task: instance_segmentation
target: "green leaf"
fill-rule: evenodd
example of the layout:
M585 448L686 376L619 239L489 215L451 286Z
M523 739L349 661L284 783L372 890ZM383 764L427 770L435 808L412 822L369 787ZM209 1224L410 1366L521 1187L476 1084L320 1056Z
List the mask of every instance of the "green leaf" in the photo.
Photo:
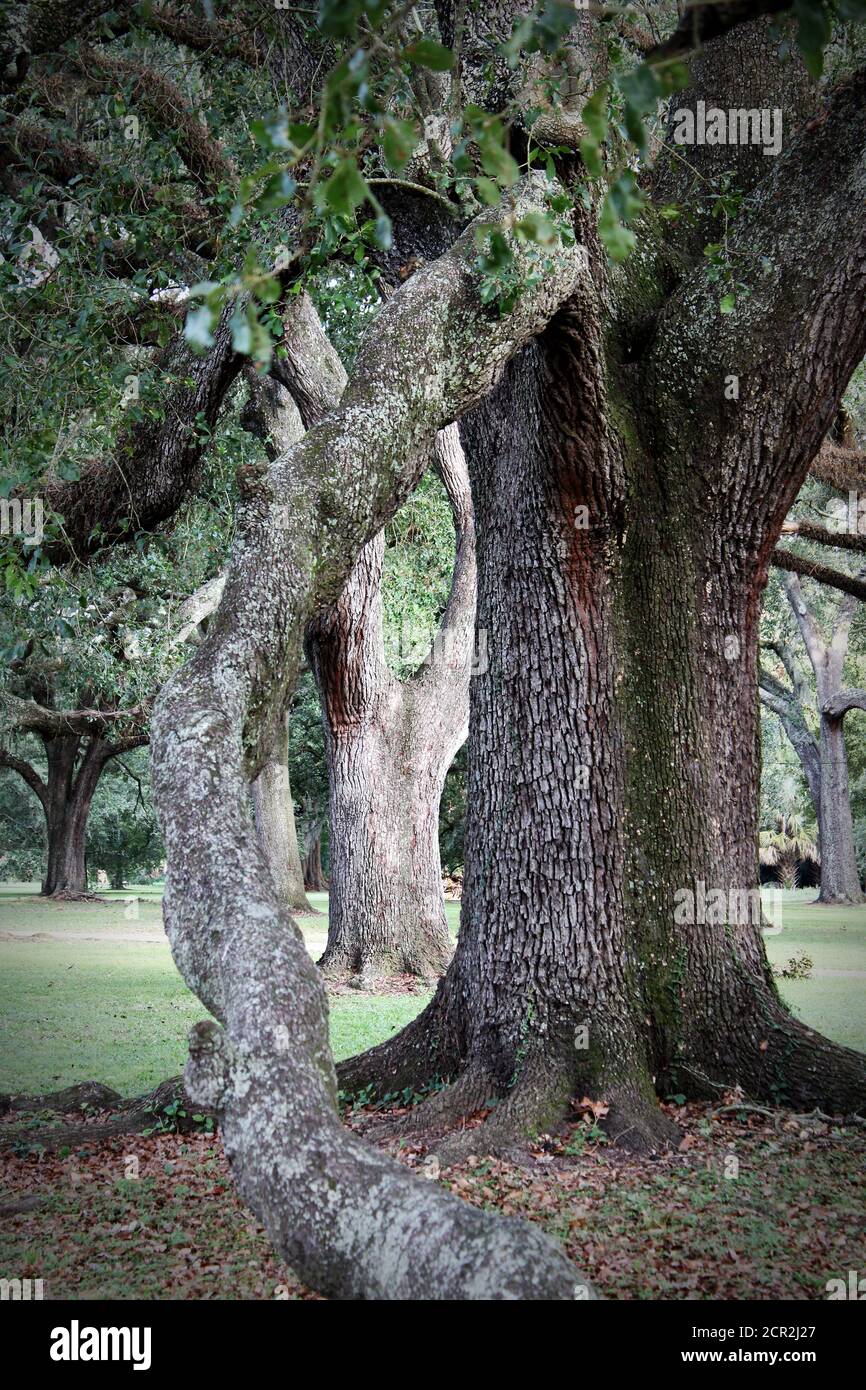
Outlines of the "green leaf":
M269 179L257 201L258 211L267 212L272 211L284 206L292 200L296 191L296 184L294 179L287 170L283 170Z
M519 166L511 154L494 138L488 138L479 143L482 167L488 175L502 185L509 187L519 178Z
M592 178L601 178L604 172L604 168L601 156L600 147L597 141L590 135L585 135L580 141L580 152L587 171Z
M209 305L205 304L188 314L184 325L184 338L194 346L204 349L211 347L214 342L212 331L215 316L213 311Z
M556 230L552 222L542 213L535 211L530 211L515 224L515 230L518 236L541 245L551 245L556 239Z
M609 128L608 111L608 88L606 84L602 84L585 105L582 112L582 119L590 134L599 145L607 138Z
M283 110L278 110L250 122L250 131L256 143L267 149L276 150L287 150L292 148L293 143L291 138L287 112Z
M382 250L386 251L391 248L393 239L392 232L392 223L390 218L382 211L375 220L373 232L376 243Z
M719 304L720 312L725 315L732 313L736 306L736 295L729 292L722 297Z
M829 13L820 0L795 0L794 13L798 21L797 45L802 55L808 71L816 80L823 74L824 50L830 38L832 26Z
M408 46L403 50L403 55L416 65L425 67L435 71L448 71L454 66L454 54L450 49L431 39L421 39Z
M479 177L475 182L476 190L481 201L490 206L495 206L499 202L501 195L500 189L496 182L491 179L483 177Z
M354 159L346 158L340 162L323 187L323 197L325 202L334 212L346 215L350 215L358 205L368 197L368 188L366 182L360 173Z
M387 118L383 133L383 150L386 161L391 168L401 172L411 157L418 140L418 131L414 122L407 120L399 120Z
M625 224L632 219L644 204L644 198L637 186L635 175L628 170L610 188L605 199L599 219L599 235L611 260L615 262L623 262L633 250L636 240L634 232Z

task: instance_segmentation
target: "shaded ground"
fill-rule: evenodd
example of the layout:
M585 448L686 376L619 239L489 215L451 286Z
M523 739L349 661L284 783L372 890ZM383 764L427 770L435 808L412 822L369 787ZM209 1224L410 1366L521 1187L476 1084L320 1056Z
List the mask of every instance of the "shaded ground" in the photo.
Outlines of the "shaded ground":
M824 1119L744 1110L732 1095L733 1109L707 1106L667 1107L686 1133L680 1152L654 1160L633 1158L605 1146L591 1109L576 1114L561 1136L541 1138L513 1160L474 1160L440 1173L421 1145L386 1141L396 1157L476 1204L538 1221L562 1242L607 1298L826 1298L826 1281L866 1267L866 1128L841 1129ZM53 1118L44 1115L0 1120L0 1134L15 1135L16 1148L0 1153L0 1277L43 1278L46 1298L312 1298L276 1260L256 1220L236 1198L217 1135L142 1135L47 1154L33 1147L27 1133ZM162 933L158 893L149 892L133 904L109 893L107 904L55 905L0 889L0 1091L47 1090L95 1078L129 1095L143 1091L182 1068L188 1027L205 1012L182 984ZM775 966L806 954L814 962L811 978L779 981L783 995L802 1018L843 1043L866 1050L866 909L819 909L803 893L782 896L782 932L766 939ZM331 1040L337 1057L361 1050L402 1027L430 997L407 980L394 980L387 994L368 994L343 986L331 992ZM326 917L301 922L312 955L324 948ZM362 1109L346 1121L363 1132L379 1117ZM460 906L451 903L448 915L455 930Z
M691 1107L669 1110L686 1132L681 1151L651 1162L623 1155L600 1144L591 1112L575 1120L557 1140L541 1137L519 1162L476 1160L436 1174L422 1146L391 1146L395 1156L475 1204L536 1221L563 1242L574 1261L609 1299L825 1299L827 1281L864 1268L866 1260L866 1131L841 1131L819 1120ZM260 1227L236 1197L218 1138L138 1137L49 1156L27 1152L26 1132L19 1134L20 1152L0 1155L0 1208L39 1201L36 1208L0 1216L0 1269L10 1277L43 1278L48 1298L270 1299L312 1297L275 1259ZM371 1118L363 1111L349 1121L362 1130Z

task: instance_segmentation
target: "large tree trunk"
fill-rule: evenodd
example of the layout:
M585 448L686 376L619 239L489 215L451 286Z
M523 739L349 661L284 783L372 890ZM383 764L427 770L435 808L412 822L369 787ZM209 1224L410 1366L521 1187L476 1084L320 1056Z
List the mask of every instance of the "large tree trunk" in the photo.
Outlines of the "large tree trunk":
M310 629L307 646L321 697L330 786L331 859L328 944L319 966L330 973L355 973L366 976L408 972L430 980L444 973L453 951L445 913L438 835L438 812L445 775L467 732L475 588L474 528L468 478L455 427L437 438L437 456L454 514L458 543L450 599L427 663L411 678L399 682L387 668L383 643L381 587L384 533L365 548L338 603Z
M436 728L424 707L420 721L413 697L386 669L382 647L380 591L384 535L367 545L342 596L308 645L322 701L330 786L330 863L328 944L319 966L327 972L371 975L409 973L432 979L444 971L452 954L445 915L438 842L438 805L450 750L439 747Z
M297 839L294 808L288 773L288 725L283 723L275 743L272 756L252 785L252 791L257 832L270 868L279 901L289 910L309 913L313 910L306 896L303 871Z
M459 941L454 963L431 1006L400 1038L338 1068L345 1089L373 1084L383 1092L449 1075L456 1084L426 1101L418 1121L436 1125L498 1101L482 1136L471 1130L471 1147L505 1148L519 1136L560 1122L572 1096L605 1096L608 1128L637 1147L654 1148L674 1132L657 1106L646 1056L637 977L628 944L623 887L623 746L618 708L614 602L619 570L616 533L607 519L616 512L621 474L617 444L609 438L597 370L599 324L590 304L580 303L539 348L529 347L512 366L495 395L462 423L480 535L477 624L486 634L490 668L472 682L467 797L466 865ZM461 1149L460 1141L450 1141L449 1157Z
M454 963L433 1004L403 1034L338 1069L343 1088L417 1086L434 1075L459 1076L456 1085L424 1106L447 1117L484 1102L476 1085L463 1086L488 1030L504 1056L519 1060L507 1098L488 1127L496 1142L555 1111L573 1077L585 1078L611 1100L614 1121L635 1114L629 1138L653 1141L642 1077L652 1075L659 1091L712 1096L737 1083L755 1097L849 1112L866 1101L866 1059L799 1025L779 1001L763 948L757 874L758 705L756 684L757 614L770 558L785 517L865 347L863 219L844 181L831 198L815 171L842 167L862 198L863 99L856 83L774 163L766 193L746 206L731 237L732 254L748 258L774 207L774 277L754 273L748 307L720 314L718 288L699 266L660 314L652 303L670 269L631 261L615 286L617 307L603 334L591 331L594 308L575 301L574 363L557 362L545 394L520 384L520 421L489 435L488 453L512 460L498 477L500 496L521 513L537 574L522 581L520 537L512 536L514 603L532 616L525 648L508 665L510 722L472 704L487 741L470 739L470 800L485 805L486 823L469 826L463 926ZM575 1024L591 1000L590 1053L581 1073L556 1058L554 1015L564 996ZM507 504L483 517L479 492L479 622L484 622L499 529L509 534ZM522 902L497 896L497 837L510 835L510 872L525 861L530 888ZM518 1102L540 1012L546 1107ZM628 1043L629 1017L615 1009L626 961L637 982L643 1046ZM556 483L589 509L589 528L576 540L548 501ZM550 960L517 922L541 903L540 936L563 941ZM574 795L575 745L590 768L586 806ZM815 268L815 238L834 239L847 253ZM560 525L561 562L554 565L538 515ZM474 996L466 975L474 951L482 954L484 985ZM559 836L587 861L571 880ZM529 443L540 430L550 436L525 457L511 435L523 431ZM619 440L624 483L617 477L605 431ZM514 769L494 796L497 774L479 758ZM521 700L539 703L537 718L521 723ZM532 982L532 1000L520 1011L522 979ZM590 739L597 720L607 731L597 750ZM625 1035L607 1028L609 1015L625 1019ZM535 756L523 761L523 746L535 736ZM606 861L593 825L605 828ZM620 834L625 846L625 870L615 849ZM607 1055L593 1057L593 1035ZM557 453L571 461L557 474ZM537 729L552 720L548 742Z
M692 516L668 494L667 521L645 496L643 518L631 521L624 610L635 643L625 701L631 715L629 742L638 755L629 760L628 825L630 902L651 1036L653 1063L661 1090L711 1096L736 1083L759 1100L846 1112L860 1108L866 1095L866 1065L860 1055L832 1044L795 1020L781 1004L766 959L757 872L757 821L760 744L756 693L758 609L765 576L759 549L733 543L710 549L695 531L677 533L674 518ZM657 544L660 530L669 538L663 549ZM664 640L646 641L646 634L663 634Z
M48 762L47 801L45 808L47 835L47 867L41 890L43 895L75 898L87 894L85 850L87 820L99 777L111 754L110 746L96 737L89 739L79 765L78 760L82 739L77 734L43 738Z

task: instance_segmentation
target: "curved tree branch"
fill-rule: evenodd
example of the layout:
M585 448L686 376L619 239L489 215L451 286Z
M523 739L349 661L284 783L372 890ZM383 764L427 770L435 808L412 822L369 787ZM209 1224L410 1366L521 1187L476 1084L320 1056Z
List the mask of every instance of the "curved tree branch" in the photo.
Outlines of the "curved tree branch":
M47 815L49 802L48 786L31 765L24 760L13 755L4 749L0 747L0 767L5 767L17 772L38 797Z
M484 396L517 349L544 326L586 273L581 248L564 248L547 274L531 282L508 314L493 314L480 300L474 233L471 227L443 257L420 270L388 302L363 348L340 405L257 480L246 479L239 533L222 603L202 648L160 694L153 724L154 789L169 853L165 920L175 958L187 982L224 1025L200 1024L193 1031L186 1077L191 1096L218 1107L226 1146L242 1195L259 1214L279 1251L308 1283L339 1298L574 1298L576 1275L557 1247L537 1230L501 1221L419 1181L342 1129L335 1107L336 1081L327 1038L327 1011L323 984L291 919L279 909L249 813L246 783L262 764L296 670L306 621L337 597L359 552L396 511L425 466L437 432ZM545 205L545 182L533 176L516 190L517 214ZM515 246L518 272L527 251Z
M822 706L821 711L828 718L836 720L841 719L849 710L854 709L866 710L866 690L859 688L853 688L840 691L828 698Z

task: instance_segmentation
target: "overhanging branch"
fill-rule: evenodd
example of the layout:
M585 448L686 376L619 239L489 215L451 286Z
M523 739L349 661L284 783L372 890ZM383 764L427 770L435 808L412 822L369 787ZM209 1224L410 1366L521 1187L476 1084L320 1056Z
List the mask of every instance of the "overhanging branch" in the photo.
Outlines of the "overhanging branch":
M775 567L803 577L807 577L861 600L866 600L866 582L831 568L796 555L786 549L777 547L774 552L771 563Z

